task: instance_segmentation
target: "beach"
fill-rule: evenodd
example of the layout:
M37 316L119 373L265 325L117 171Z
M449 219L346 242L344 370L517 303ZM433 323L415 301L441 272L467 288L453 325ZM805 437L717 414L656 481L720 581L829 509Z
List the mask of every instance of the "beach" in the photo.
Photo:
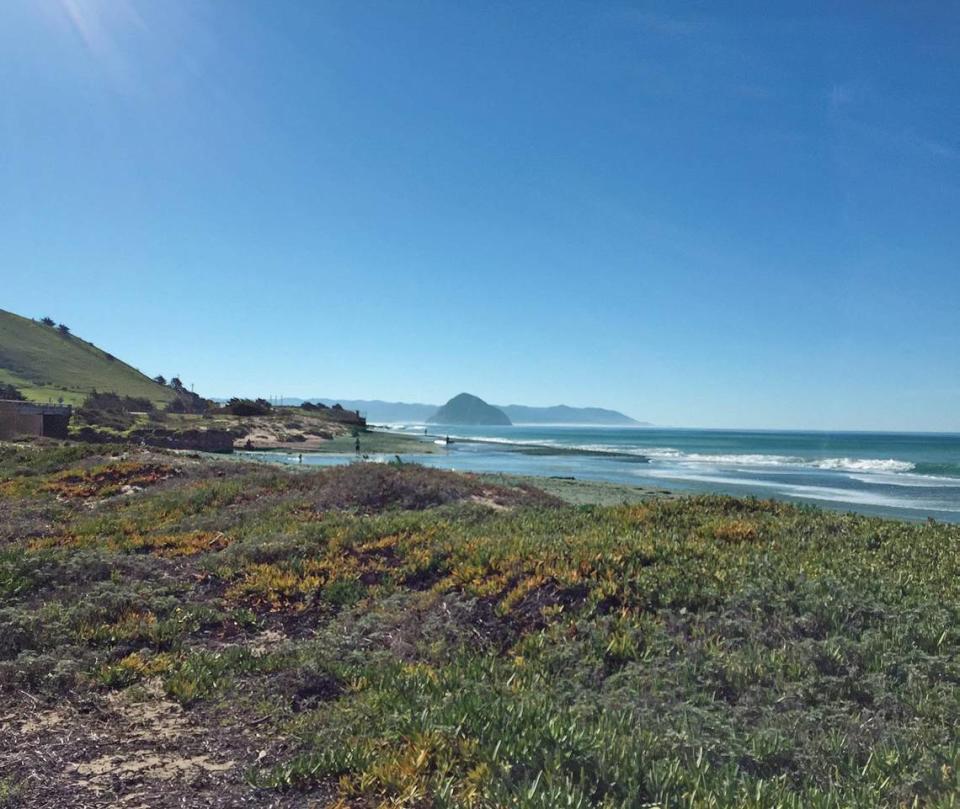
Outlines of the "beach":
M394 425L361 435L361 457L385 463L399 455L404 461L462 471L610 483L676 493L717 493L780 499L833 509L914 520L960 521L960 436L953 434L893 433L834 433L791 431L739 431L676 429L540 426L427 428L427 436L422 425ZM344 437L324 444L324 453L303 453L304 465L329 465L356 461L353 440ZM299 464L300 452L256 452L256 459ZM450 435L450 445L434 443Z

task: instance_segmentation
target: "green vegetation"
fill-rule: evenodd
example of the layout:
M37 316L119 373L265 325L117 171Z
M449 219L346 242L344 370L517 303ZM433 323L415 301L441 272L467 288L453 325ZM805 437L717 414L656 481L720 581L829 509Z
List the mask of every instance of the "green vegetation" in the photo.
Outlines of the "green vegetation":
M560 499L571 505L633 505L645 502L651 499L673 498L675 494L662 489L609 482L561 477L545 477L496 474L486 474L483 478L497 484L524 482Z
M20 792L17 784L6 778L0 778L0 807L15 807L18 803L18 796Z
M89 442L127 442L169 449L190 449L215 452L232 452L235 443L249 449L279 449L305 451L353 451L355 435L362 433L362 426L351 422L342 410L330 409L317 410L271 407L266 401L233 399L221 408L196 395L177 388L178 399L159 410L149 400L94 392L75 410L71 425L71 436ZM386 441L383 445L397 446L400 442Z
M23 401L25 398L16 387L10 384L0 383L0 399L8 400Z
M960 526L903 523L763 501L719 497L657 498L615 506L569 505L518 478L465 476L411 465L360 464L317 471L214 461L116 446L9 445L0 449L0 690L15 721L0 725L0 793L21 806L132 800L183 804L361 807L954 807L960 790ZM544 481L559 494L571 495L572 481Z
M69 328L45 325L0 309L0 384L12 384L28 399L42 401L63 399L66 403L79 404L92 390L107 391L126 396L146 398L158 406L176 399L176 393L169 388L159 385L135 369L93 345L71 334Z
M267 401L263 399L252 400L248 399L231 398L226 404L219 408L220 412L238 416L262 416L269 415L272 410L272 405Z

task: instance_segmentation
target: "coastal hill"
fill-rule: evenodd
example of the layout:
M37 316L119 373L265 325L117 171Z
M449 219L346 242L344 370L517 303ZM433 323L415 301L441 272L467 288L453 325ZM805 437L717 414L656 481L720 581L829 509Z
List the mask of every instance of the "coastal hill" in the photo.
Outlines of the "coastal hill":
M366 416L368 422L380 424L415 423L425 423L440 407L436 404L392 402L379 400L356 400L316 397L308 401L331 406L339 401L343 407L360 412ZM298 400L286 399L283 403L290 404L300 404Z
M494 425L511 426L511 420L503 411L487 403L478 397L467 393L461 393L451 399L434 413L427 421L432 424L463 425Z
M103 350L71 333L67 327L32 320L0 309L0 384L11 384L29 400L42 401L62 399L67 403L78 404L93 390L147 399L157 405L163 405L177 398L176 392L169 387L157 383L136 369Z
M506 414L514 425L531 424L546 425L550 424L620 426L650 426L648 422L638 421L618 411L593 407L572 407L565 405L546 407L532 407L521 405L496 406ZM359 411L364 414L369 422L378 424L425 423L440 407L435 404L395 402L380 400L356 400L337 398L314 397L308 400L330 406L338 402L346 408ZM296 399L284 399L283 404L299 405L303 400Z
M603 408L592 407L576 408L565 405L545 407L532 407L521 405L499 406L514 424L598 425L607 426L650 426L648 422L640 422L620 412Z

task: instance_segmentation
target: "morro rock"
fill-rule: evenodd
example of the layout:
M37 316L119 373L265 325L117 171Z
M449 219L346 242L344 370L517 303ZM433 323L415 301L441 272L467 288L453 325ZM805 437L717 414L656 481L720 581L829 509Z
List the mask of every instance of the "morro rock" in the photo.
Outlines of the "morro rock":
M461 393L451 399L441 407L428 419L428 423L435 424L457 425L508 426L512 424L509 418L503 411L468 393Z

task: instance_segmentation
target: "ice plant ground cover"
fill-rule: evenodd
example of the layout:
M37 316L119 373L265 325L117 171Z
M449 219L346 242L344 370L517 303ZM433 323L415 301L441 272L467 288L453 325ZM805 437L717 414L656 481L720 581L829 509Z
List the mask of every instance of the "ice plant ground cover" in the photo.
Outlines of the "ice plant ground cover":
M960 798L960 527L837 514L777 502L705 496L614 506L569 505L526 484L402 465L369 464L305 471L114 446L54 445L0 447L0 806L63 805L421 807L728 807L955 806Z

